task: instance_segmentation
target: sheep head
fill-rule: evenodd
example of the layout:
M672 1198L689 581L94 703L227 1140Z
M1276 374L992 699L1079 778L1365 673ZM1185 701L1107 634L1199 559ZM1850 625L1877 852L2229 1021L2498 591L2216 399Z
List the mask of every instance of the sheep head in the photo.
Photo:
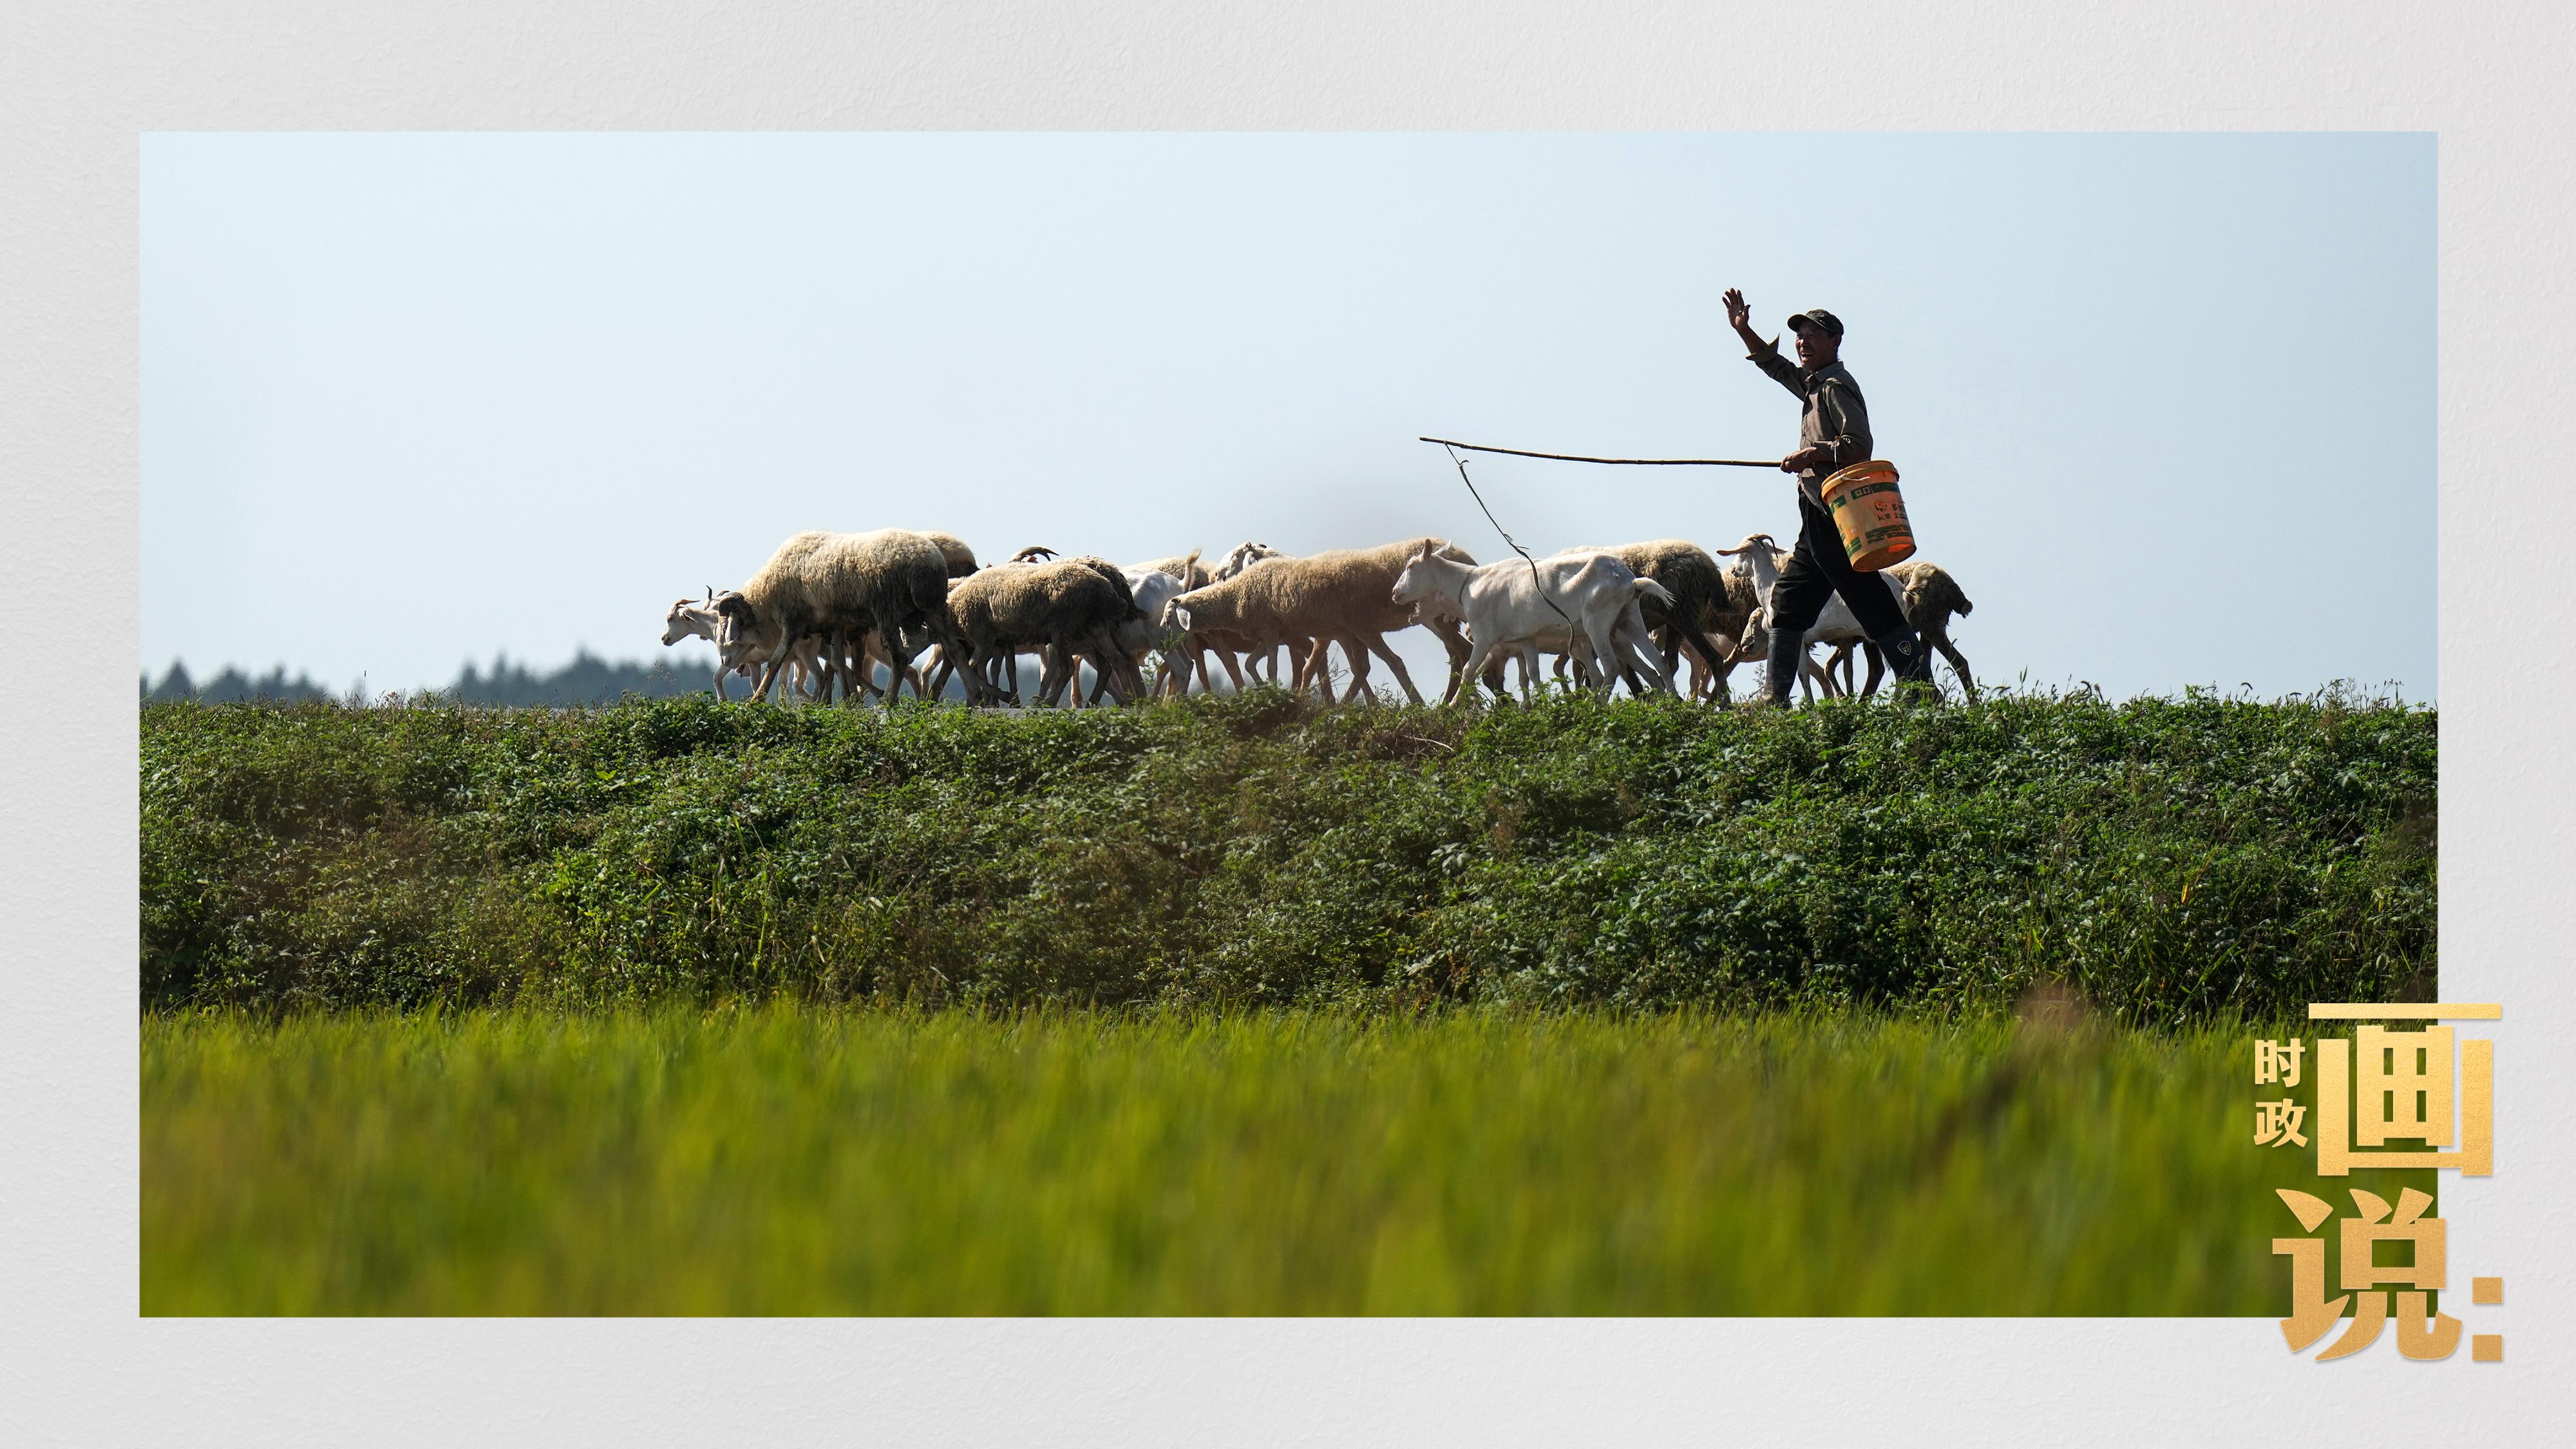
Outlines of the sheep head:
M1280 551L1264 543L1246 541L1233 548L1215 571L1215 577L1220 580L1236 575L1256 562L1282 556Z
M717 618L715 640L720 650L734 648L745 633L756 631L758 623L756 612L742 594L729 592L717 600L714 607Z

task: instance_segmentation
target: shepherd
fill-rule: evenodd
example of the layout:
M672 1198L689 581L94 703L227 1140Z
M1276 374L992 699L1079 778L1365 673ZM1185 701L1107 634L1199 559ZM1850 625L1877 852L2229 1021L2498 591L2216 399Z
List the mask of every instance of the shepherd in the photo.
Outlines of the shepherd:
M1770 648L1765 686L1748 704L1786 706L1805 657L1805 638L1836 591L1886 659L1900 685L1931 685L1929 654L1881 578L1854 570L1821 493L1822 481L1841 468L1871 460L1873 445L1863 395L1838 354L1845 327L1831 312L1816 308L1789 317L1799 361L1794 365L1782 357L1775 339L1764 341L1751 326L1748 304L1738 288L1722 294L1729 322L1748 348L1748 360L1803 401L1799 448L1778 465L1797 477L1800 526L1797 542L1769 600Z

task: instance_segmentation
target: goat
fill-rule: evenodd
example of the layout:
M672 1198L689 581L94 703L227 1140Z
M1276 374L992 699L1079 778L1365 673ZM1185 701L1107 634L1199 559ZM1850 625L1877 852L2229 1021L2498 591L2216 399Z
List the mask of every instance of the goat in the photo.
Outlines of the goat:
M1477 566L1441 557L1436 539L1424 539L1403 565L1390 596L1398 605L1428 607L1464 621L1473 647L1463 666L1463 677L1475 677L1500 650L1514 649L1523 660L1525 697L1535 668L1535 641L1573 624L1599 662L1594 689L1605 697L1620 666L1635 670L1656 689L1671 688L1635 610L1639 600L1653 597L1670 606L1674 596L1655 581L1638 577L1626 563L1607 553L1561 555L1529 563L1521 560Z

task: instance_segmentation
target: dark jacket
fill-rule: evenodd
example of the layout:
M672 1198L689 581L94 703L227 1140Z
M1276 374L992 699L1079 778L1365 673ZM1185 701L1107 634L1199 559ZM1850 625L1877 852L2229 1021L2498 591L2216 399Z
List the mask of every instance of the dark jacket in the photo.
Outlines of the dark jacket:
M1864 398L1850 373L1838 361L1810 371L1798 367L1772 347L1747 355L1761 370L1803 400L1799 447L1824 446L1831 450L1830 462L1803 470L1799 475L1800 489L1822 507L1820 481L1841 468L1869 460L1874 452Z

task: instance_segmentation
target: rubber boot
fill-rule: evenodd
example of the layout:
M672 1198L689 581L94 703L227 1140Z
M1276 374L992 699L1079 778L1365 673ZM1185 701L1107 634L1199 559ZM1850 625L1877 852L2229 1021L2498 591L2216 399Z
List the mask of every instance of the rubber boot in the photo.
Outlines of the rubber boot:
M1893 676L1893 692L1900 698L1938 698L1938 691L1932 676L1930 650L1910 626L1891 631L1872 641L1886 660Z
M1770 636L1764 689L1771 703L1783 707L1789 706L1805 658L1803 631L1792 632L1774 630Z

